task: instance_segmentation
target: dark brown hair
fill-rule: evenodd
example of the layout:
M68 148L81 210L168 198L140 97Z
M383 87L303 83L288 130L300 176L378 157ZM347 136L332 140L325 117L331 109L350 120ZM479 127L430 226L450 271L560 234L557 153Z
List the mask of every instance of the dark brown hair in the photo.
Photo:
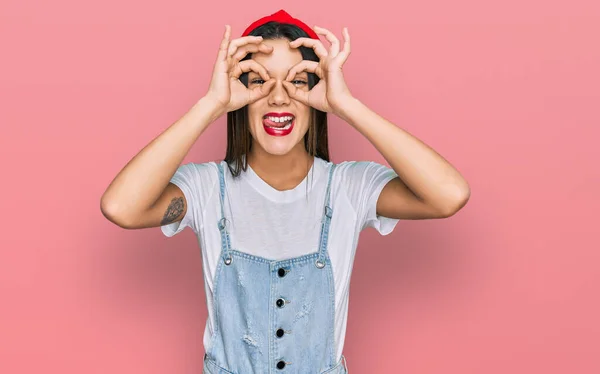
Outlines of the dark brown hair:
M248 107L245 106L235 111L227 113L227 146L225 159L231 172L234 177L238 176L242 170L247 171L247 155L251 149L253 140L248 127ZM309 119L309 127L304 139L305 148L310 155L329 161L327 114L311 107ZM310 37L303 30L294 25L275 22L269 22L251 31L250 36L262 36L264 40L285 39L292 41L300 37ZM301 46L299 49L304 60L320 61L312 48ZM308 86L310 90L319 82L319 78L313 73L308 73ZM240 77L241 82L248 88L248 73L243 73ZM249 53L242 61L252 57ZM233 169L231 164L235 164Z

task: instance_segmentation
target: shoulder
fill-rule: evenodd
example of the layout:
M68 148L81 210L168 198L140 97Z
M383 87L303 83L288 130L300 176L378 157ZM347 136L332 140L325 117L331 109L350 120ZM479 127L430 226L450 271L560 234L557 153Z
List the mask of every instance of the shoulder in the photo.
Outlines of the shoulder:
M353 161L343 161L336 164L336 172L338 179L345 182L360 181L365 179L363 178L369 178L381 173L389 172L391 169L385 165L373 161L361 160L356 161L352 160Z
M217 165L218 161L211 161L207 162L200 163L194 162L190 162L183 164L178 168L177 172L187 173L194 176L202 179L207 178L211 178L218 177L218 169ZM223 161L221 165L226 165Z
M336 168L336 170L342 170L344 171L349 170L354 171L358 169L363 169L374 163L373 161L350 160L349 160L347 160L335 164Z
M367 172L377 164L371 161L360 161L348 160L337 163L333 161L327 161L319 158L320 164L321 174L325 176L324 180L326 181L329 172L332 172L332 183L344 187L348 187L348 184L363 178Z
M178 185L185 184L191 188L195 189L197 194L199 190L207 192L212 190L218 184L219 178L217 162L213 161L200 163L194 162L190 162L180 165L171 179L171 182Z
M334 181L348 196L356 208L365 204L375 196L378 195L381 190L389 181L397 176L394 170L388 166L374 161L344 161L337 164L334 174Z

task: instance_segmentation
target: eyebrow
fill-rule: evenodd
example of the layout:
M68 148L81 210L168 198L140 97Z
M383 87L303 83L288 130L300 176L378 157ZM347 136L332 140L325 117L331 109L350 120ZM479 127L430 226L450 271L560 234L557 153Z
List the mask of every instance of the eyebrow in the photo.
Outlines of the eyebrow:
M252 74L260 76L260 74L252 70L249 72L248 73L249 75ZM296 75L307 74L307 72L305 71L301 71L296 74ZM265 69L268 75L270 76L272 75L270 71L266 69Z
M304 71L299 71L301 72L296 73L296 75L300 75L308 72ZM268 75L270 76L272 75L271 72L265 69Z

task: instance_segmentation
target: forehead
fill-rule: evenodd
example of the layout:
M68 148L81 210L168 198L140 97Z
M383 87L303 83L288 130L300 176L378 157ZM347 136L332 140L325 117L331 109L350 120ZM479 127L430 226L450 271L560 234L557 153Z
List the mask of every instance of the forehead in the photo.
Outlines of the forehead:
M302 56L299 49L290 47L288 39L277 39L273 40L264 40L264 43L273 47L273 52L266 54L261 52L253 53L252 58L262 65L268 71L270 75L281 74L287 74L290 68L302 61Z

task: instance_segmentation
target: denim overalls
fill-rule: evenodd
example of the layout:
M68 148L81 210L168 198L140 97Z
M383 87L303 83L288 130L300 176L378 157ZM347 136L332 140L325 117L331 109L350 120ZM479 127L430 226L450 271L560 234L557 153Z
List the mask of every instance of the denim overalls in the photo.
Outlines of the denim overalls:
M231 249L227 220L224 214L224 201L225 185L222 165L217 163L219 171L221 215L218 225L221 235L221 251L214 281L214 306L215 324L208 349L204 357L204 374L269 374L286 373L319 374L346 374L345 357L336 362L334 342L334 285L332 268L327 249L328 232L333 211L330 205L331 180L336 164L330 164L318 251L297 257L277 261Z

